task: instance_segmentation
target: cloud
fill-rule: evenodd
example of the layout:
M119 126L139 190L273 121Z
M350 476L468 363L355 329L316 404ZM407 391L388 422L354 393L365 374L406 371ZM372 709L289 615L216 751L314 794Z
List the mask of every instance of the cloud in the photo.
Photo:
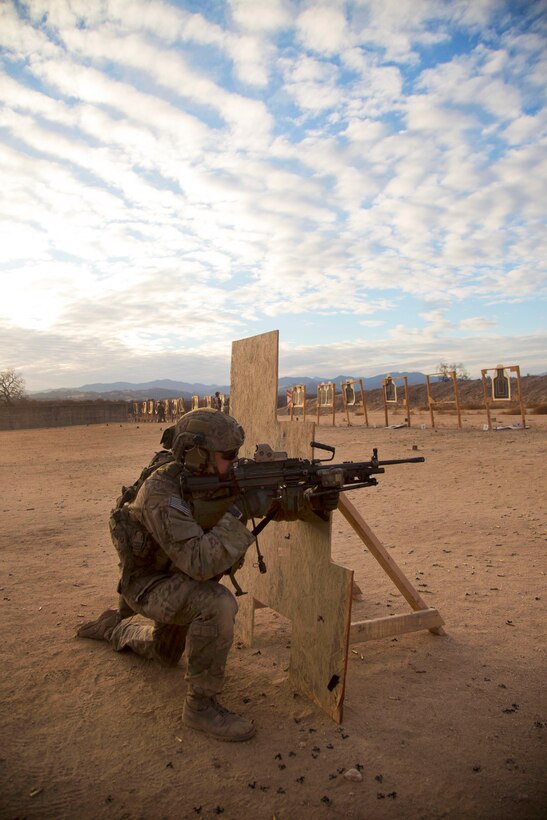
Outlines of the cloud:
M502 66L498 67L499 76L495 77L493 65L488 64L485 71L485 53L483 49L478 49L473 55L454 59L450 63L422 72L419 86L427 91L436 102L456 106L467 106L471 109L481 109L482 113L501 120L508 120L518 116L522 109L522 101L520 92L513 84L503 79Z
M520 145L526 142L534 141L545 136L547 122L546 124L545 111L542 114L537 116L523 115L512 121L502 132L502 137L511 145Z
M446 30L451 14L449 4L424 0L385 0L381 4L371 0L358 0L353 10L353 29L357 42L361 45L383 50L385 60L412 65L419 61L418 49L444 42L449 39L449 34Z
M9 349L13 358L17 363L17 371L22 373L28 389L34 391L59 387L80 386L85 383L117 381L121 379L136 383L161 378L163 373L170 373L169 378L176 380L229 384L229 346L210 343L199 346L170 346L170 349L136 351L143 340L142 336L128 337L124 340L103 338L91 332L74 337L63 333L35 331L27 331L24 336L10 328L4 328L0 323L0 343L4 349Z
M292 23L293 10L290 3L285 0L270 0L266 3L257 3L253 0L228 0L235 23L240 27L246 30L263 34L275 32L290 27Z
M8 61L24 60L37 53L49 53L56 52L57 48L44 33L30 26L22 25L17 13L15 6L8 3L0 3L0 44L4 48Z
M497 321L483 317L477 316L479 317L471 317L461 320L459 324L460 328L467 331L479 331L486 330L497 325Z
M325 64L318 60L307 56L301 56L295 61L283 61L285 80L285 91L291 96L302 111L314 114L336 107L340 102L342 94L338 84L338 68L331 64Z
M508 4L428 1L253 3L236 0L224 6L155 0L106 0L91 4L78 0L35 0L27 6L0 4L0 161L4 197L0 205L1 272L7 283L0 318L26 368L34 353L17 334L42 347L37 359L45 373L73 375L72 365L93 370L134 368L135 350L147 367L191 359L226 367L230 340L278 325L312 368L314 344L332 367L354 345L378 367L404 353L406 362L464 358L475 337L489 343L499 328L487 323L493 304L504 303L535 340L538 301L545 292L544 186L546 177L544 87L540 81L545 39L532 13L514 14ZM62 345L87 352L55 365ZM522 341L506 323L507 348ZM524 341L521 349L535 362L535 341ZM90 335L101 341L86 350Z
M500 335L478 336L462 339L454 337L444 339L441 346L435 338L408 339L408 349L401 348L401 338L368 340L356 338L325 345L288 345L281 339L280 348L280 371L281 375L307 376L313 373L329 378L341 373L351 374L356 376L400 370L409 370L430 373L436 372L440 361L461 361L474 378L479 378L481 368L495 367L498 360L516 364L526 361L523 372L537 372L544 367L544 353L547 336L543 333L509 338Z
M300 40L307 49L326 55L333 55L340 51L347 42L346 25L346 20L342 6L337 3L327 3L323 2L312 4L299 15L296 22L296 26Z
M100 66L114 62L127 70L144 72L157 87L170 92L175 99L188 100L200 107L209 108L221 116L241 145L247 143L251 146L267 138L272 125L272 119L263 102L237 93L227 91L205 73L194 69L178 50L157 46L138 33L130 32L121 32L111 24L104 24L99 30L90 32L74 29L65 33L65 40L76 57L80 56L87 60L91 59ZM116 84L103 80L83 67L73 66L79 77L79 87L75 87L76 80L63 68L49 65L47 78L66 94L74 93L80 98L102 104L111 102L111 89L116 90ZM117 108L124 105L123 95L117 94L113 101ZM248 51L238 49L238 53L249 62ZM137 95L129 89L130 97L125 104L129 107L131 99ZM138 106L133 106L133 111L143 110Z

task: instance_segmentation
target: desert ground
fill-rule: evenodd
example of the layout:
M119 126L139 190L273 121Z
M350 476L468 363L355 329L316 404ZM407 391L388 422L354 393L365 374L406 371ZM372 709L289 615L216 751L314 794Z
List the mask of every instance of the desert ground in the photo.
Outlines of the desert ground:
M291 623L267 608L258 611L254 646L233 645L223 703L255 721L258 735L246 744L223 744L183 728L180 717L185 693L184 656L177 668L164 668L130 654L114 654L107 644L75 639L75 629L116 601L117 559L108 537L108 513L123 484L130 484L160 445L161 425L115 424L0 432L1 474L2 645L0 787L1 818L189 818L221 816L231 820L297 820L311 818L538 818L547 816L545 768L546 695L545 478L547 416L528 416L528 429L483 430L484 414L464 414L464 430L455 429L453 417L442 415L437 432L430 428L428 414L413 414L411 428L384 429L383 413L375 413L367 429L359 417L350 426L338 415L336 428L323 418L315 438L336 446L336 461L369 459L373 445L384 459L424 455L425 463L389 469L375 488L354 491L351 499L423 597L443 614L446 636L418 632L350 647L344 721L337 725L291 686L288 675ZM354 602L352 621L411 610L339 512L333 514L332 559L353 569L363 598ZM519 418L500 416L501 427L518 423ZM344 776L357 770L357 780Z

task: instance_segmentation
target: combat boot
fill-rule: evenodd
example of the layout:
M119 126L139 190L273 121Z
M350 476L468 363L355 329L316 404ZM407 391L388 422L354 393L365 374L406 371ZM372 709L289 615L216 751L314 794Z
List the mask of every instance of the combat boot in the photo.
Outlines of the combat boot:
M254 736L256 729L252 722L226 709L213 697L206 697L189 694L185 702L182 717L182 721L185 726L205 733L221 741L238 742L245 741Z
M121 619L119 611L111 609L107 609L96 620L83 624L77 631L76 635L79 637L97 640L109 640L114 629L117 626Z

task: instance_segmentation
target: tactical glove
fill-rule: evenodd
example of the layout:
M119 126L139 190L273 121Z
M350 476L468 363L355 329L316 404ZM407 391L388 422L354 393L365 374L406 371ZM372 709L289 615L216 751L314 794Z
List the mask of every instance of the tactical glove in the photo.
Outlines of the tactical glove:
M314 495L321 487L304 489L291 487L281 493L280 504L280 510L275 520L282 520L293 521L298 519L313 522L315 514L324 520L329 521L329 512L337 507L339 499L339 491L330 490L323 495Z
M331 490L314 496L313 492L309 492L308 497L311 508L321 517L328 521L328 514L337 508L339 501L339 492L335 490Z
M273 504L275 496L275 491L260 489L249 490L237 497L234 501L234 505L242 512L244 517L248 519L255 518L261 518L267 515Z

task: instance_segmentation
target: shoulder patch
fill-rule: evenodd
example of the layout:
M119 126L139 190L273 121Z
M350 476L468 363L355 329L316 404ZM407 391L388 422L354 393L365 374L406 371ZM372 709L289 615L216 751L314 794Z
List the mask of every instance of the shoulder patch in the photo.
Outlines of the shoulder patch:
M171 496L169 502L169 506L181 512L186 515L192 515L192 511L189 505L181 497L177 496Z

